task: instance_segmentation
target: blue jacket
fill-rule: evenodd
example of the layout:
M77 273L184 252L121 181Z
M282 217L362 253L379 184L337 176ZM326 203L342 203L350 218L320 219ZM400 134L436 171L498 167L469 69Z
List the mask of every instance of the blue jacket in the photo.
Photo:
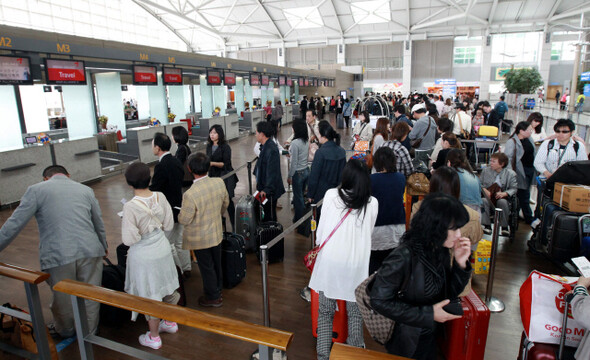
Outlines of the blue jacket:
M281 175L280 162L280 157L277 145L272 139L268 139L264 145L260 153L259 158L256 164L254 171L257 183L256 188L259 191L264 191L267 195L277 199L285 193L283 182Z
M345 150L332 141L328 141L319 148L315 154L310 173L308 187L308 198L314 199L314 203L319 202L324 196L327 190L336 187L340 184L343 170L346 163L346 154Z
M375 226L379 226L397 224L405 224L405 211L403 198L405 189L406 180L404 175L398 171L391 173L375 173L371 175L371 181L372 195L378 200L379 208L378 214Z

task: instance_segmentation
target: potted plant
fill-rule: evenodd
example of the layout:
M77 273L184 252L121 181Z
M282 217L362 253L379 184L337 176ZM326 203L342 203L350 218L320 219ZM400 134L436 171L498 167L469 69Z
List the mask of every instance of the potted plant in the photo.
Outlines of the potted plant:
M527 99L532 99L532 104L528 104L528 106L534 106L534 101L537 97L534 91L543 85L543 80L540 74L536 68L523 68L521 69L512 69L506 73L506 76L504 81L504 85L507 91L513 94L516 94L515 103L516 105L521 103L526 106Z
M101 125L102 129L107 129L108 117L104 115L102 115L98 117L98 120Z
M169 122L172 122L170 123L174 122L174 120L176 116L174 113L169 113L167 117L168 117Z
M213 114L213 116L218 117L220 116L220 109L221 111L220 107L215 107Z

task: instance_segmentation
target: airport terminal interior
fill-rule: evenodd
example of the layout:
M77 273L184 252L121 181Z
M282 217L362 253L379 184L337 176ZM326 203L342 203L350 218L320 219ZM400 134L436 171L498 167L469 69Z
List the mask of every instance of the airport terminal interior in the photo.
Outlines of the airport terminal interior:
M413 126L426 112L438 125L444 117L454 123L459 111L468 117L468 135L439 131L435 137L452 136L464 151L473 171L479 176L507 147L518 123L540 116L541 122L533 148L545 150L557 130L573 125L575 160L588 159L590 134L590 56L590 3L583 0L429 0L399 1L315 0L0 0L0 14L0 227L14 214L28 188L43 181L43 170L52 165L64 165L72 180L90 186L100 206L108 245L108 260L117 264L117 248L122 242L122 214L124 203L135 196L124 175L131 164L142 161L153 171L160 159L153 151L153 137L160 132L172 139L173 128L182 127L188 134L188 146L193 153L205 152L212 127L221 127L231 150L231 162L238 178L233 203L256 192L257 126L268 119L277 126L275 140L287 149L280 151L280 175L286 191L278 200L276 216L284 231L284 256L281 262L262 264L255 252L246 252L246 275L237 286L223 290L222 307L202 307L203 283L196 257L191 258L190 276L182 275L187 309L196 310L192 325L180 324L177 334L162 334L162 348L155 350L139 345L137 338L149 327L142 316L131 322L129 312L116 324L100 323L94 345L87 345L95 359L161 358L180 359L230 359L269 358L268 353L253 354L289 334L285 352L275 352L271 358L318 359L312 327L311 303L305 297L311 274L302 261L313 245L312 235L301 235L294 226L294 188L286 181L291 162L287 145L295 123L306 121L306 109L314 109L317 119L328 122L338 135L347 160L360 157L365 163L374 143L372 131L365 147L359 146L359 120L369 114L368 126L375 130L379 118L385 118L390 133L400 118L399 105ZM531 224L513 206L508 228L486 227L481 238L494 244L488 250L472 245L473 268L479 270L478 249L490 263L472 276L471 288L491 310L489 322L477 343L461 340L464 349L479 348L476 352L451 357L443 344L437 351L438 359L527 359L522 353L522 286L533 271L575 278L577 270L569 259L590 254L583 241L590 243L589 178L556 186L552 198L575 222L573 229L564 230L571 242L559 257L543 237L547 226L556 234L559 228L543 215L542 179L536 181L537 171L530 185L531 194L528 205L540 222ZM34 216L4 249L4 227L0 234L0 304L11 304L34 314L25 284L40 270L40 238L45 238ZM364 342L370 352L344 354L336 359L396 359L364 329ZM52 336L58 352L51 359L87 359L75 337ZM42 276L37 284L44 324L53 324L51 288ZM569 185L580 191L580 206L560 204L554 195ZM427 193L413 193L408 182L404 197L406 211ZM430 163L412 155L414 170L431 178ZM465 339L484 330L473 327L465 319ZM0 359L22 359L10 353L0 343ZM227 230L246 235L224 214ZM265 338L257 324L281 331ZM457 344L446 337L456 333L437 334L439 343ZM115 344L125 345L145 352L141 355ZM0 342L15 344L5 332ZM496 132L478 133L491 125ZM588 174L588 162L579 167ZM555 294L555 302L562 304L563 298ZM172 141L172 156L179 146Z

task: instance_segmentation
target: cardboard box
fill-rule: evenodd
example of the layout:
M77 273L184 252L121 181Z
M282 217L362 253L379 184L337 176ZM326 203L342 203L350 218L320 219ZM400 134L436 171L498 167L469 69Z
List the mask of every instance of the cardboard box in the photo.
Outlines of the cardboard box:
M567 211L583 213L588 213L590 208L590 186L555 183L553 201L558 205Z

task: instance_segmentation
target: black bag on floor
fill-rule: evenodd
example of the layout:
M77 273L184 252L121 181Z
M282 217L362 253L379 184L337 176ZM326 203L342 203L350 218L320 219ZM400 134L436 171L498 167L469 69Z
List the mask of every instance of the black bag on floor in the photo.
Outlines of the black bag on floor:
M112 263L107 257L105 260L107 264L103 266L102 279L102 287L113 290L123 292L125 283L125 268L121 266L112 264ZM100 308L100 323L111 326L118 326L124 323L131 320L131 313L130 311L107 305L101 303Z
M546 181L545 194L552 198L555 183L559 182L562 183L567 184L590 185L590 160L583 160L581 161L574 161L568 162L559 167Z
M513 120L507 119L502 119L501 122L502 126L501 126L503 134L504 133L510 133L513 125Z
M179 293L180 297L178 301L177 305L185 307L187 303L186 298L186 296L184 284L184 278L182 274L182 270L177 266L176 267L177 273L178 275L179 287L176 291Z
M266 244L272 240L277 236L283 232L283 227L280 223L276 222L263 222L257 227L256 232L256 252L259 262L261 259L260 246ZM283 262L284 256L284 239L281 239L276 245L269 249L268 254L268 259L269 263Z
M243 236L234 233L224 232L223 235L221 260L222 264L223 284L224 288L230 289L238 285L246 276L246 248Z
M551 213L551 225L548 230L547 234L548 240L548 255L551 259L562 263L566 262L570 259L579 255L580 249L578 226L578 220L581 215L559 209Z

